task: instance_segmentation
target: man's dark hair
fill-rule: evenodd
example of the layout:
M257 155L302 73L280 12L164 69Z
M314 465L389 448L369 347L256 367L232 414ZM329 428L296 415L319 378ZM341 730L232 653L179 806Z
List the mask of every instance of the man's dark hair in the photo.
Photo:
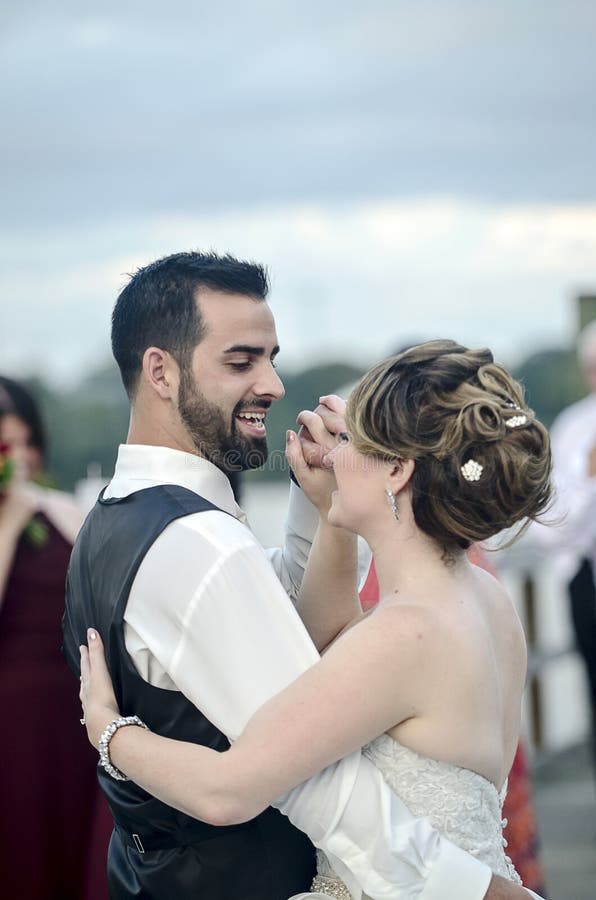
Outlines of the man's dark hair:
M268 277L265 268L257 263L238 260L228 254L220 256L214 253L182 252L160 259L138 270L118 296L112 315L112 350L120 370L123 383L129 398L133 395L142 366L143 354L148 347L156 346L170 353L182 369L189 365L193 351L203 335L203 325L196 301L197 288L206 287L223 293L244 295L259 300L266 300L269 288Z

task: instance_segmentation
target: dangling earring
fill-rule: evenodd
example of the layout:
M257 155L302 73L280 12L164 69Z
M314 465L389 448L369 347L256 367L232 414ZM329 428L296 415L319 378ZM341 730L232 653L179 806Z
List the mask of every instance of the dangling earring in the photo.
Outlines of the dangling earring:
M386 495L388 503L393 513L395 520L399 522L399 517L397 505L396 501L395 496L389 489L386 489Z

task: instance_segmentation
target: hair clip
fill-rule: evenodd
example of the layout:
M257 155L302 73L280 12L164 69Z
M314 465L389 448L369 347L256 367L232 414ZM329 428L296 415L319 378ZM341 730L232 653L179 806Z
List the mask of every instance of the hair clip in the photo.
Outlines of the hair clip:
M521 414L523 415L514 416L506 420L505 423L506 427L513 428L518 427L527 423L528 418L525 414Z
M484 467L479 463L473 459L469 459L465 464L461 466L460 470L465 480L469 482L478 482L481 476Z

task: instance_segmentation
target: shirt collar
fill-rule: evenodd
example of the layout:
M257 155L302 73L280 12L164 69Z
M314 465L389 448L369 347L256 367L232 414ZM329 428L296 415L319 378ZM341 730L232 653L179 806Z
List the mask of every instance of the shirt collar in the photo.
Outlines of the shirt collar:
M114 475L105 493L106 498L126 496L135 491L158 484L175 484L195 492L220 508L238 518L243 518L244 514L236 503L228 477L219 469L205 458L186 452L162 446L123 444L119 446Z

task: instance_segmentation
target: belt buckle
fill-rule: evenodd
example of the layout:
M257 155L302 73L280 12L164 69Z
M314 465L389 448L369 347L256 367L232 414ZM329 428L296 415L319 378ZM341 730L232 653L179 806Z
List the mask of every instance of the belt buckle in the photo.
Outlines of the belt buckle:
M144 854L145 850L139 835L133 832L132 838L136 848L140 854Z

